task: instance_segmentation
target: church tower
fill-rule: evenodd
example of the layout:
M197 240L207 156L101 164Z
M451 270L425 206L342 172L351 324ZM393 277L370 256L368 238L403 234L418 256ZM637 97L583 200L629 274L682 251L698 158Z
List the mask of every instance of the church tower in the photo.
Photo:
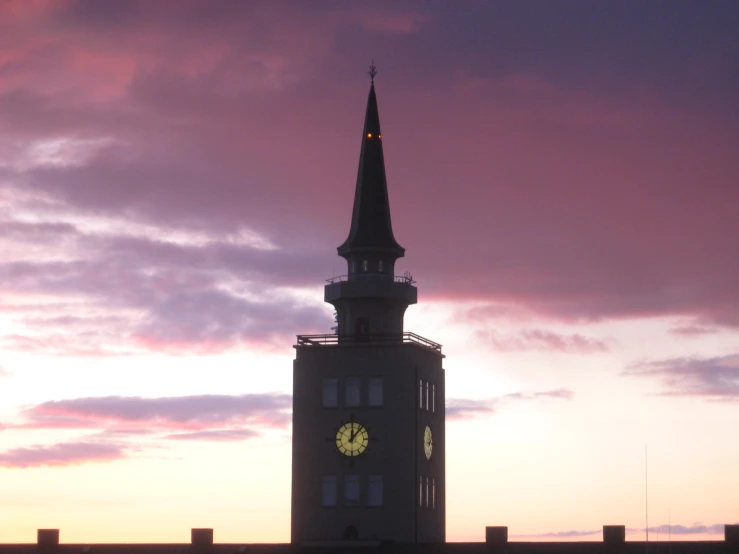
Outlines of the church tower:
M293 409L291 541L300 544L315 544L345 541L445 542L445 388L441 345L403 329L405 308L417 302L417 290L411 277L394 275L395 262L406 252L394 238L391 222L373 66L369 67L372 80L368 97L349 237L338 248L338 254L347 261L347 275L330 279L325 287L325 301L335 306L337 323L335 335L298 335L293 372Z

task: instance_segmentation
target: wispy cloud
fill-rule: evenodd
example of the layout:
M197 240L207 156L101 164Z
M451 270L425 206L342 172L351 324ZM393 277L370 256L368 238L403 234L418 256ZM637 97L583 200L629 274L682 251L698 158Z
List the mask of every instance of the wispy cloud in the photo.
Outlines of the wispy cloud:
M574 392L568 389L563 388L549 391L523 392L511 393L504 395L487 399L467 399L451 398L446 400L445 412L446 418L451 421L474 418L492 414L496 412L507 404L520 401L532 401L546 399L553 399L570 400L574 399Z
M692 396L715 400L739 400L739 354L709 358L689 357L673 358L664 360L639 362L628 366L621 375L639 377L649 377L658 379L664 388L659 394L663 396Z
M573 530L554 532L550 532L531 534L513 534L514 537L537 538L554 538L558 539L577 538L601 534L603 529L597 530Z
M609 351L609 347L606 341L578 334L562 334L540 329L529 329L515 333L503 334L496 330L480 330L476 332L477 338L484 344L498 351L547 351L573 353L593 353Z
M11 468L28 468L46 466L66 466L94 462L109 462L126 457L126 450L121 444L94 442L65 442L48 445L35 445L23 448L15 448L0 453L0 466Z

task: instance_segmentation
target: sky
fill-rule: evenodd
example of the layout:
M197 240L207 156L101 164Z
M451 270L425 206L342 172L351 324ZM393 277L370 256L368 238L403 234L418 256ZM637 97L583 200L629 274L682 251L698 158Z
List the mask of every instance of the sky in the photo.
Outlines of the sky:
M602 524L625 524L628 540L655 540L723 539L723 524L739 522L739 261L739 4L731 0L378 2L0 0L0 542L34 542L36 528L60 528L62 542L188 542L191 527L213 527L216 542L285 542L289 540L291 397L295 334L330 333L333 308L322 302L325 279L347 271L335 250L348 233L371 61L379 68L376 81L395 238L407 250L395 273L410 271L418 282L419 302L406 313L406 328L444 345L447 391L447 538L452 541L482 541L486 525L508 525L511 540L600 540Z

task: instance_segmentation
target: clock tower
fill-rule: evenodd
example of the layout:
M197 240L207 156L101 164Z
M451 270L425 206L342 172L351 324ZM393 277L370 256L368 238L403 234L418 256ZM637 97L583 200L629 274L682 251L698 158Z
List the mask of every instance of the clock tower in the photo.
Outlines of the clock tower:
M378 108L374 85L375 67L369 67L372 79L366 111L350 230L347 238L338 248L338 254L347 261L347 275L330 279L325 287L325 301L335 306L337 327L335 334L298 336L293 371L293 404L291 542L299 544L318 544L346 541L445 542L445 388L441 345L403 329L404 311L418 300L415 282L409 275L395 276L395 262L406 252L394 238L391 222Z

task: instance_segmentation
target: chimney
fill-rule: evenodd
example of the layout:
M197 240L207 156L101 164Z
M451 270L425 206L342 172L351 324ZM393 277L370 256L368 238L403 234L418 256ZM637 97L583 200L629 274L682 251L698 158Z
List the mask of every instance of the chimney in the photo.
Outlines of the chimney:
M37 545L40 547L53 548L59 546L59 529L37 529Z
M619 546L625 543L625 525L603 525L603 541L606 546Z
M486 526L485 531L485 541L487 545L496 547L503 546L508 542L508 530L507 526Z
M204 547L213 545L213 528L191 528L191 544L195 546Z
M739 546L739 524L725 524L725 542L731 544Z

